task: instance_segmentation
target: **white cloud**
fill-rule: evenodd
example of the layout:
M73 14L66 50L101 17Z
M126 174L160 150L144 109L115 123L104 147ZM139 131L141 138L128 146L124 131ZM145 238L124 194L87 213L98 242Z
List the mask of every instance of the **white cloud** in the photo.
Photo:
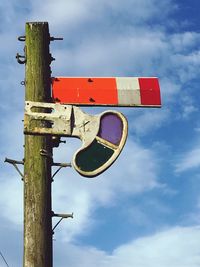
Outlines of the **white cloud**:
M200 40L200 36L199 33L193 32L184 32L182 33L176 33L173 35L172 36L171 40L171 44L173 48L173 50L177 53L181 52L182 54L182 51L187 51L189 49L193 49Z
M127 21L132 24L142 24L152 18L159 16L161 8L163 11L162 18L174 9L173 1L167 1L163 0L158 2L155 0L150 0L146 1L142 0L125 0L122 6L121 1L118 0L110 2L110 1L85 0L79 1L75 0L71 0L66 3L66 1L62 0L55 1L51 0L46 0L41 3L40 1L35 1L31 3L32 7L32 20L48 20L54 27L58 29L59 27L63 28L69 32L71 27L71 29L76 29L78 25L80 27L86 23L96 23L101 25L106 25L112 18L116 18L115 24L119 26L123 20L127 23ZM102 21L102 15L105 18ZM108 26L111 26L110 22ZM119 23L119 17L120 19L120 24Z
M139 76L146 75L147 76L154 72L154 74L157 67L153 61L157 61L160 54L164 54L166 44L161 39L163 35L159 32L150 32L145 31L134 33L134 28L133 31L129 30L121 34L117 33L111 33L109 36L101 33L93 34L92 39L84 38L80 44L73 45L73 48L55 50L54 54L57 60L55 64L59 71L61 76L66 74L73 75L110 76L118 76L128 75ZM67 67L66 62L71 62Z
M19 175L17 175L15 170L13 168L13 172L11 171L9 176L8 173L2 176L3 180L2 178L0 181L1 192L0 203L1 216L7 219L9 221L8 222L12 223L12 227L15 228L19 227L19 225L21 225L23 221L23 212L22 208L23 198L23 184L21 180Z
M156 215L150 216L153 214L149 214L149 211L151 211L155 214L159 214L159 216L161 216L165 215L170 216L170 215L172 211L171 207L169 207L168 203L167 205L165 204L159 199L148 198L146 201L146 199L142 199L141 203L137 204L132 203L130 207L127 207L125 212L123 213L126 214L126 220L132 223L133 227L144 227L144 229L157 229L160 227L158 222L157 222L157 218L158 219ZM157 228L155 227L155 223L157 223ZM163 222L166 223L167 226L167 222Z
M130 116L129 121L129 127L131 131L131 132L135 133L140 136L144 135L149 133L149 131L154 131L161 126L165 121L166 124L169 119L170 115L170 111L166 109L163 106L163 108L156 110L146 110L144 111L139 115L132 119Z
M176 74L178 74L178 77L182 83L184 83L190 80L195 78L199 73L199 69L200 61L199 62L200 56L200 51L196 50L198 51L193 51L186 54L183 53L179 54L174 54L172 60L171 58L171 63L174 67L176 70Z
M182 117L185 119L187 119L192 115L190 114L194 114L193 113L198 111L197 107L196 107L192 105L187 105L189 106L184 106L183 109Z
M2 142L1 145L0 157L3 159L6 157L15 159L16 160L22 160L23 156L23 125L22 118L23 120L23 115L22 113L18 113L15 109L12 109L12 106L8 108L9 111L9 115L5 113L8 112L6 107L3 104L3 109L5 108L4 115L0 120L3 126L0 134ZM12 115L10 117L10 114L14 114Z
M176 80L175 82L173 77L169 75L170 76L163 77L161 80L160 78L161 95L162 103L164 106L171 102L177 102L176 95L180 94L181 86L182 85L178 82Z
M194 103L194 99L190 96L192 95L185 95L187 96L182 96L183 109L182 116L183 118L188 119L193 113L198 111L198 109L195 105Z
M171 267L186 266L191 267L198 266L200 263L199 245L200 229L199 227L187 228L176 227L156 234L153 236L142 238L134 241L130 244L122 246L114 251L115 258L112 266L118 262L118 266L147 266L161 267L173 266Z
M64 24L68 29L72 23L76 25L83 21L88 19L91 16L89 16L91 9L90 5L88 7L88 3L90 4L90 1L85 0L81 1L74 1L70 0L66 2L66 1L62 0L56 1L57 2L50 0L44 0L42 4L40 1L35 1L31 3L32 7L32 20L39 21L48 21L54 25L57 25L57 27L63 27ZM91 14L93 15L93 11Z
M192 150L188 152L185 155L184 154L176 165L176 172L178 173L189 170L193 169L198 168L200 167L200 150L199 145L192 149Z
M198 267L200 263L200 255L199 251L200 243L200 227L175 227L170 229L164 230L153 235L137 239L122 245L115 249L111 254L107 254L104 252L91 247L80 247L62 243L62 254L59 255L58 264L59 267L65 266L67 261L67 266L87 266L112 267L116 266L121 267L129 267L133 266L144 267L178 267L182 266L189 267ZM61 258L61 257L63 257L63 264Z
M117 205L118 201L124 196L139 194L146 191L161 187L157 177L159 170L157 159L155 154L149 150L142 147L129 140L122 154L112 167L103 174L96 178L92 179L83 178L71 171L64 170L61 177L55 178L53 197L55 213L57 210L61 211L74 212L74 216L73 223L62 224L61 229L62 238L70 240L80 234L84 233L86 228L88 230L94 225L94 218L92 217L93 211L99 207ZM59 158L65 158L66 151L59 151ZM70 147L68 143L68 148Z
M84 233L85 229L92 229L94 222L93 211L99 207L116 205L121 197L131 195L140 194L143 192L151 190L155 188L161 188L158 178L159 169L156 154L129 140L126 145L123 152L113 166L97 178L91 179L84 178L77 174L73 170L67 169L62 170L54 179L53 188L53 209L55 213L67 213L74 212L74 216L73 223L62 223L61 230L62 238L69 240L74 238L78 235ZM1 215L10 221L17 225L22 223L22 212L23 184L21 184L20 177L12 166L6 165L1 176L1 188L3 188L0 200L1 210ZM74 151L80 146L80 142L70 144L69 140L67 145L63 145L55 154L55 162L66 162L68 157L70 160ZM14 201L9 197L14 196ZM9 215L11 211L12 216Z

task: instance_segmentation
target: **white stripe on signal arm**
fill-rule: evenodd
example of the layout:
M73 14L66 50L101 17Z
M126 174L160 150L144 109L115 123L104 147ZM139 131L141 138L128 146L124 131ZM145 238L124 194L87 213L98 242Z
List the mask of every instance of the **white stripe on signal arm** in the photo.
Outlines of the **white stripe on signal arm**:
M139 82L138 78L128 77L116 77L116 82L118 94L118 104L121 105L133 105L134 102L134 105L141 105L141 96Z

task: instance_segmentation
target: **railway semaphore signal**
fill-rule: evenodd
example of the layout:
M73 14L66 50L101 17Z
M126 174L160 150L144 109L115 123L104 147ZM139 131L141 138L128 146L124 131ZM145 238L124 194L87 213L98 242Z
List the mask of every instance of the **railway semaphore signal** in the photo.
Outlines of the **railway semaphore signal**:
M124 115L117 111L109 110L96 115L87 114L81 110L81 106L94 107L98 106L125 107L146 107L154 108L161 106L160 91L158 79L154 77L51 77L51 71L50 64L53 59L49 51L50 42L63 39L50 36L48 22L26 22L25 35L18 38L20 42L25 42L24 55L16 54L17 62L25 65L25 81L21 84L25 85L25 104L24 127L25 140L24 151L24 159L20 161L9 159L4 160L16 168L21 176L24 183L24 254L23 267L53 267L53 249L52 238L54 230L63 218L72 218L73 214L60 214L52 212L52 202L51 185L60 168L72 166L81 175L87 177L95 177L107 169L118 157L126 142L128 130L128 123ZM82 139L82 145L74 155L71 163L55 163L53 157L53 147L58 147L62 136ZM52 226L52 217L62 217L53 228ZM17 164L24 165L24 174L18 169ZM57 170L52 176L52 166L58 166Z

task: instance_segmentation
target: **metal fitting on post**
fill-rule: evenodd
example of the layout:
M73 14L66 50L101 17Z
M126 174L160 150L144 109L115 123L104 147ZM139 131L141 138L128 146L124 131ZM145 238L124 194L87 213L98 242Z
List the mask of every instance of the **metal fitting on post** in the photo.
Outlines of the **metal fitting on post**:
M58 38L54 37L50 37L50 41L54 41L63 40L63 38L59 38L58 36Z
M20 64L25 64L26 62L26 57L22 55L21 56L18 52L16 55L17 62ZM23 60L22 61L22 59L23 59Z
M18 39L18 41L20 41L24 42L26 40L26 36L19 36Z
M52 153L51 153L44 149L40 149L40 155L43 156L47 157L48 158L52 159L53 157Z
M55 214L52 210L52 217L62 217L60 219L53 228L52 230L52 234L54 234L54 231L55 229L60 223L63 219L72 218L73 218L73 213L69 214Z
M52 136L52 146L55 147L59 147L60 143L66 143L66 141L62 141L61 138L62 137L56 136Z

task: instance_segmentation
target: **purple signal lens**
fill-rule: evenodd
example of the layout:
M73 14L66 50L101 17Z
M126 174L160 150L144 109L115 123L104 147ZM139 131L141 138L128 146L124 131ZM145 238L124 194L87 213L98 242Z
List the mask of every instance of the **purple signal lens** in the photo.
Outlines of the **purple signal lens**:
M106 113L101 117L99 133L98 132L98 136L116 145L119 145L120 142L122 137L123 129L123 125L122 120L117 114L113 113Z

